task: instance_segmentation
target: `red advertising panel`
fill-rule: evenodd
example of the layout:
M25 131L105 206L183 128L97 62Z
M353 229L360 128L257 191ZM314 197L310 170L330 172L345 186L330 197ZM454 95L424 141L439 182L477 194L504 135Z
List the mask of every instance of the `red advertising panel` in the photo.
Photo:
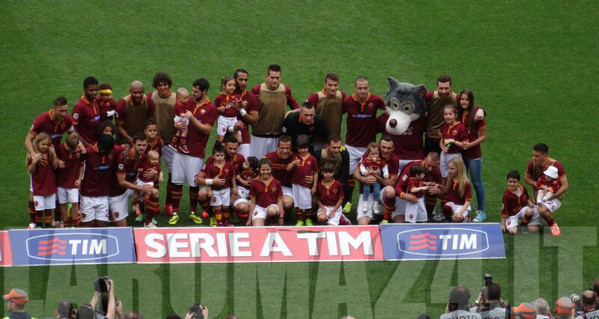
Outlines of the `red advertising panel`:
M10 243L9 238L9 233L6 231L0 231L0 267L12 266L12 259Z
M383 260L382 244L380 238L380 230L378 226L341 226L337 227L278 227L182 228L135 229L134 233L138 263L211 263L234 262L284 262L317 261L378 261Z

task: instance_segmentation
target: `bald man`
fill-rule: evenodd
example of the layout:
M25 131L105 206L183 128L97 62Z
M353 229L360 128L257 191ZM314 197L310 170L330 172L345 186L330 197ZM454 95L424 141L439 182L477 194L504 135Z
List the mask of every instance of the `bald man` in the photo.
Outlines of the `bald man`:
M149 118L153 118L155 113L155 105L153 100L144 95L144 86L142 82L138 81L133 81L130 86L129 92L130 94L119 100L116 110L117 114L116 120L118 133L117 139L117 143L122 144L127 143L133 146L133 141L132 136L136 134L144 131L144 122Z

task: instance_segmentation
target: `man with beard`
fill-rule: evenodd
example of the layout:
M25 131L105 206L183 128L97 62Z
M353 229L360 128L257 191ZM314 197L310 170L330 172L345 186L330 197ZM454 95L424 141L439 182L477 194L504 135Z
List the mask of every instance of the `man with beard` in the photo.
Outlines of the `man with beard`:
M117 115L116 121L118 133L117 139L117 143L121 144L126 143L133 145L133 141L132 136L138 133L142 133L144 130L144 123L146 119L154 117L155 107L154 101L144 95L144 86L142 82L138 81L133 81L130 86L129 94L118 101L116 109Z

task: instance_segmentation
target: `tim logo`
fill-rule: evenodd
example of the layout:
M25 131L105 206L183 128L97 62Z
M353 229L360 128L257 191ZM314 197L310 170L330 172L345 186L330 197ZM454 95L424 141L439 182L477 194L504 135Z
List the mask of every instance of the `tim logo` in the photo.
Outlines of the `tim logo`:
M417 229L400 232L397 235L397 239L399 250L405 254L424 256L440 256L447 255L451 256L477 254L489 249L489 242L487 233L483 231L463 228L424 228L422 229Z
M101 260L110 257L115 256L119 254L118 241L116 237L103 234L59 233L61 234L48 234L32 237L26 240L27 255L29 258L50 261L88 261Z

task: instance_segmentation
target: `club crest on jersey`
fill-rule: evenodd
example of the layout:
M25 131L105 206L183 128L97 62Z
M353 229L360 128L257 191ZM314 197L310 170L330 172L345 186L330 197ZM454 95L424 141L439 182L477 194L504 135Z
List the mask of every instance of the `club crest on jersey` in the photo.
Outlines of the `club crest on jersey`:
M79 118L79 114L77 113L73 113L72 118L76 120Z
M457 130L453 129L455 130L452 130L452 135L457 135Z

